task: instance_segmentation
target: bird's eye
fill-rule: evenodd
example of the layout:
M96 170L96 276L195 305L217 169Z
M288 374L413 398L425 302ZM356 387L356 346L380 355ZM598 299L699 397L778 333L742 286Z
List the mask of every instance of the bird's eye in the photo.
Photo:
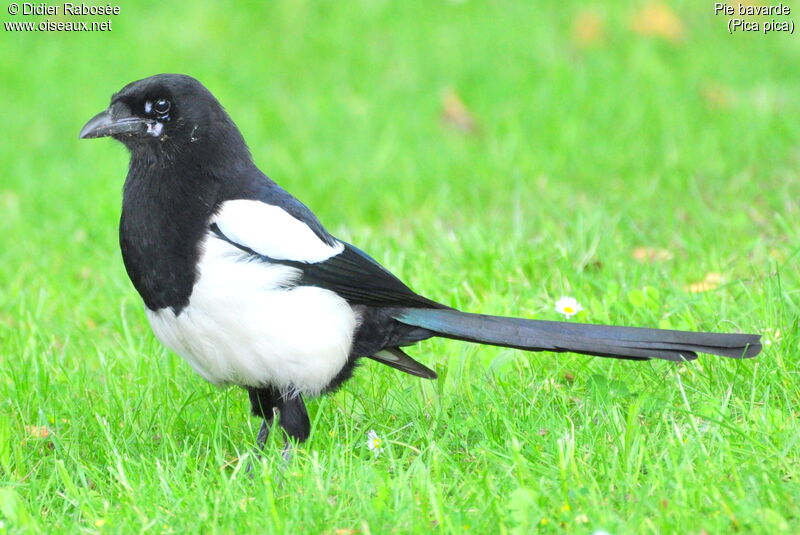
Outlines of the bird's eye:
M163 99L159 99L153 102L152 108L155 113L159 115L164 115L170 110L171 106L170 100Z

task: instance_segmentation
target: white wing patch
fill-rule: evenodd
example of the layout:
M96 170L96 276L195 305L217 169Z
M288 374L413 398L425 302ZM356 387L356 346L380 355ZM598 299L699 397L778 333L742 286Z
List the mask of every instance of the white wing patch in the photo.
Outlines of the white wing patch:
M161 342L186 359L197 372L210 382L222 386L233 384L257 387L271 385L285 392L301 392L308 395L316 395L326 387L346 364L359 318L346 301L330 290L307 286L287 287L299 274L299 270L285 265L242 261L248 254L209 233L204 242L202 256L198 266L199 277L187 306L177 317L170 308L147 312L152 328Z
M330 246L320 239L309 226L292 216L280 207L253 200L233 200L224 202L211 222L216 224L224 235L232 241L247 247L260 254L276 260L289 260L308 263L315 263L323 261L342 252L345 247L338 241L335 246Z

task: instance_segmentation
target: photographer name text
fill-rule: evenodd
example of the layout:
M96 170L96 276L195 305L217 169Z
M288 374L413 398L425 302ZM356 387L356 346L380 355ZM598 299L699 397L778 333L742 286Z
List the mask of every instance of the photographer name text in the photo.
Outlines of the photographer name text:
M13 4L17 6L17 13L9 13L13 15L21 15L28 16L35 15L56 16L60 15L73 16L102 16L119 15L121 11L120 5L104 4L97 5L82 3L65 3L56 5L44 3L30 3L26 2L19 4Z

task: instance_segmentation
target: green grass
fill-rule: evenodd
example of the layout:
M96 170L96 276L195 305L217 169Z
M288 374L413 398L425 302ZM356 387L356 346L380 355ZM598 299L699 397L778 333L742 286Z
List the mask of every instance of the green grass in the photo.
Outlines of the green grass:
M403 1L321 2L284 0L256 3L125 2L109 34L2 33L0 64L5 139L0 153L0 532L349 533L731 533L796 533L800 528L800 449L798 353L800 210L800 45L794 35L729 35L709 3L685 1L672 4L685 32L678 42L631 32L630 19L642 4L615 2L594 8L604 25L604 40L586 48L575 43L571 28L584 3ZM242 390L217 391L155 341L121 263L115 231L128 154L113 141L77 141L78 129L126 82L162 71L191 73L207 84L238 122L260 167L314 209L331 231L367 250L421 293L466 310L557 319L552 303L561 295L575 295L586 307L576 321L770 334L761 357L746 362L706 357L683 367L661 362L634 363L564 354L531 354L446 341L425 342L411 353L441 374L428 383L367 361L338 393L310 403L313 435L284 468L277 435L252 479L244 473L257 427ZM457 91L481 127L467 135L441 123L441 94L449 87ZM651 263L635 261L631 251L642 246L670 250L673 259ZM722 274L723 285L703 293L685 289L710 273ZM366 434L374 428L387 444L378 458L366 449Z

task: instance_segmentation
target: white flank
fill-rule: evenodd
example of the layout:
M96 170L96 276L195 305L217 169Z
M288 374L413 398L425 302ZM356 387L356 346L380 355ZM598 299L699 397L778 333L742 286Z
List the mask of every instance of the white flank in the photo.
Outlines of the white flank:
M245 246L262 255L278 260L290 260L308 263L321 262L343 251L344 247L340 242L332 247L320 239L309 226L292 216L280 207L253 200L234 200L223 203L217 213L212 219L212 223L216 223L224 235L234 242Z
M332 291L308 286L286 289L299 275L299 270L286 266L257 261L239 249L209 233L203 245L204 250L198 267L199 277L188 304L177 317L170 308L146 312L159 340L184 358L204 378L217 385L274 386L286 392L300 392L314 396L325 388L346 363L359 319L347 302ZM289 249L289 244L280 244L268 250L247 241L246 246L273 257L286 258L291 256L277 253ZM321 257L327 246L318 240L315 259ZM274 233L280 230L262 226L262 234ZM233 228L248 232L234 225L225 227L226 234ZM301 232L296 232L301 239L310 239Z

